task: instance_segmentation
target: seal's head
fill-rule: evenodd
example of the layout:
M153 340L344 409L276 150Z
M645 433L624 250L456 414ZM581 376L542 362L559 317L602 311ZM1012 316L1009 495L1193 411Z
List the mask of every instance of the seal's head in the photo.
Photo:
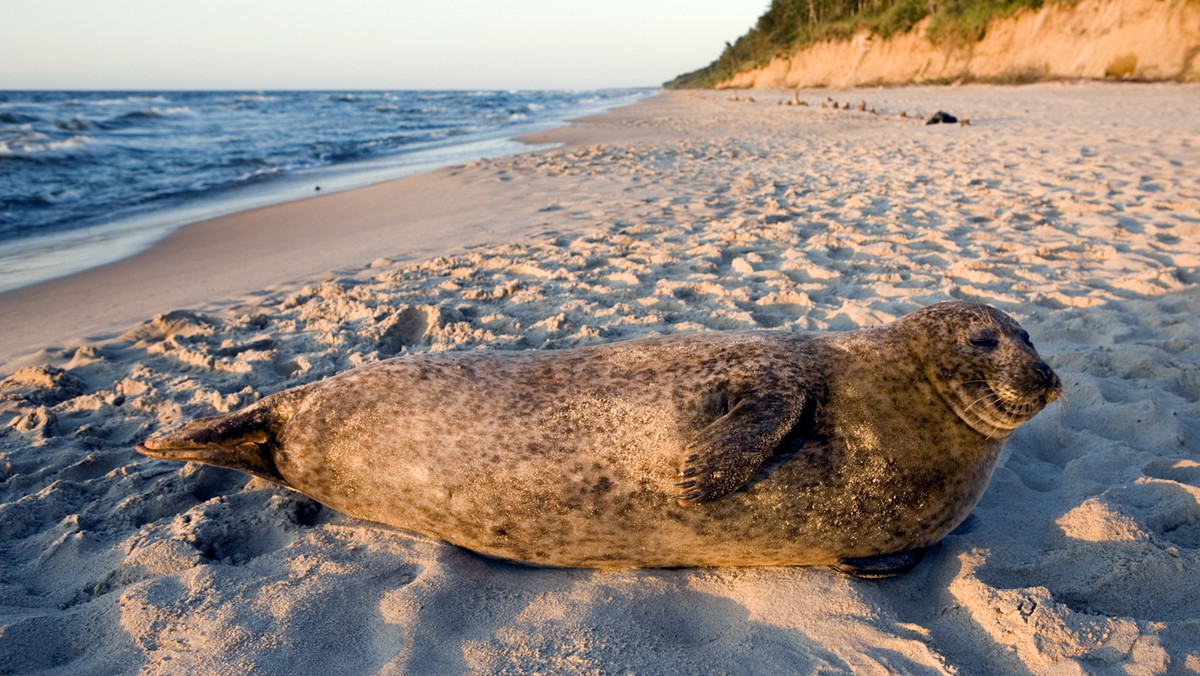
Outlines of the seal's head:
M1060 395L1062 389L1059 378L1040 356L1030 341L1029 335L1011 317L989 306L953 301L936 304L910 314L898 321L906 327L903 333L934 388L957 415L977 432L992 438L1004 438Z

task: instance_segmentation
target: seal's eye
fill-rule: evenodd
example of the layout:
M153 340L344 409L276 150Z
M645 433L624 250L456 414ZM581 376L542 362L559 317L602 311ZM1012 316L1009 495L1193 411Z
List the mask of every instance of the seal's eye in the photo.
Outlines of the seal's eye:
M1028 333L1022 329L1021 329L1016 332L1017 337L1025 344L1030 347L1033 347Z
M989 329L972 334L969 339L970 346L987 351L995 350L998 346L998 340L994 332Z

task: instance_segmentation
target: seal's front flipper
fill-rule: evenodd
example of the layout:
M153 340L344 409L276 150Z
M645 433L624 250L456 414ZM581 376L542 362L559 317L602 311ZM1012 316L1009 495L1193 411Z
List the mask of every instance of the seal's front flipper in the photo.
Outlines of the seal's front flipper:
M776 451L784 438L796 424L801 412L809 408L807 397L793 402L782 396L758 396L737 401L723 414L699 432L694 440L685 447L677 486L683 489L678 498L679 504L686 505L718 499L735 491L747 483Z
M293 397L292 392L285 392L264 399L242 410L225 415L194 420L178 430L153 437L136 446L136 450L144 455L164 459L196 462L239 470L285 486L290 484L277 471L274 455L278 434L291 414Z
M901 575L910 571L923 559L930 548L926 547L892 554L867 557L849 558L842 559L831 567L840 572L856 577L866 579L874 579L890 577Z

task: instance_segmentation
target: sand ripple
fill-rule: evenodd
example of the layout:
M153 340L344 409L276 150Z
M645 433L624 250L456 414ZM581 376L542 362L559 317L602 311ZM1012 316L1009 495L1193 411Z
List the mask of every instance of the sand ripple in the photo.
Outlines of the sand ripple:
M594 122L612 141L460 166L457 179L506 182L541 225L540 235L406 265L385 258L331 278L159 316L115 338L47 352L47 363L0 381L0 671L207 673L246 671L556 673L1182 673L1200 665L1200 296L1200 155L1196 87L1094 84L808 92L805 107L778 105L770 93L755 92L758 103L732 102L724 94L677 94ZM879 584L851 581L824 570L568 571L517 567L343 517L300 496L233 472L143 459L131 447L150 432L192 417L230 411L266 394L374 360L420 351L554 349L665 333L748 328L843 330L875 325L949 297L992 303L1018 316L1064 381L1064 401L1019 430L975 514L911 575ZM924 126L921 116L941 108L972 120L970 126ZM876 114L820 106L830 98L867 102Z

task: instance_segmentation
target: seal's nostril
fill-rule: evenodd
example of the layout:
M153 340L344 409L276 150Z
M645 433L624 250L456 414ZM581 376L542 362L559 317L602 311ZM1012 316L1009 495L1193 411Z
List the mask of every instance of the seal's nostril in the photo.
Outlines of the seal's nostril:
M1032 367L1047 384L1055 380L1055 375L1052 369L1045 363L1040 361L1033 364Z

